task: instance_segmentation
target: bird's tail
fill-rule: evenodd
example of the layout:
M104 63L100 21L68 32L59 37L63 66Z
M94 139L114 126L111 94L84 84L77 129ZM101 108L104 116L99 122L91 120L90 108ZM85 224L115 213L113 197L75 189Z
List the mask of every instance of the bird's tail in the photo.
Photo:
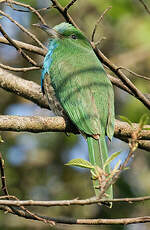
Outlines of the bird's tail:
M95 170L93 168L92 172L93 183L95 193L97 198L105 185L109 174L110 176L110 165L105 166L105 170L104 168L104 164L108 158L108 152L106 143L105 138L106 137L101 135L99 139L97 140L90 136L87 137L88 148L89 154L89 159L92 165L97 166L99 166L95 168L97 168L99 177L97 179L97 176L93 176L95 174ZM105 199L112 199L113 197L113 193L112 184L107 190L102 198Z

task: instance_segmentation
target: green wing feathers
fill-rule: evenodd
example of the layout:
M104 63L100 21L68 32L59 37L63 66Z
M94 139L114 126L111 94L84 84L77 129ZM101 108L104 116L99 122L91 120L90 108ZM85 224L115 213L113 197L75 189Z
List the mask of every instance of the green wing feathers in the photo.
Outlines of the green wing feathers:
M94 189L96 196L98 197L100 193L103 189L103 186L105 186L107 178L110 173L110 165L108 165L105 167L105 171L103 170L104 168L104 164L108 157L108 152L106 143L105 138L105 136L99 136L101 137L97 140L96 140L92 137L87 137L88 148L89 154L89 159L92 165L97 166L98 166L97 169L100 168L99 173L99 178L98 180L97 176L94 176L95 172L94 168L92 172L92 177ZM113 197L113 191L112 186L110 186L102 198L105 199L112 199Z
M69 42L64 39L53 54L52 59L51 67L49 70L49 74L51 78L51 84L55 92L55 96L64 110L66 114L79 130L87 139L89 151L89 157L92 164L98 166L103 172L104 163L108 157L107 152L107 148L105 140L105 135L112 139L114 128L114 98L112 85L105 72L102 65L97 58L91 47L83 47L77 46L73 42L71 50L67 43ZM102 187L105 181L100 182L100 180L94 179L93 183L96 196L99 196ZM113 197L112 185L106 192L106 197L104 194L103 198L110 199ZM106 166L105 170L108 175L110 172L110 166ZM100 136L99 140L95 140L92 136L99 135Z

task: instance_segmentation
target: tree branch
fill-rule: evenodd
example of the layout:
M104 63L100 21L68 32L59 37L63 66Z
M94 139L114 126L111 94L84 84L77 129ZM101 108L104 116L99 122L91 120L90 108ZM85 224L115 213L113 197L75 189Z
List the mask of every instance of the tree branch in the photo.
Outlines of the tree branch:
M72 0L69 4L65 6L64 11L66 11L67 12L72 5L73 7L74 3L78 0Z
M0 24L0 31L3 35L9 42L13 47L15 47L18 52L30 63L34 66L38 66L36 62L31 58L23 51L22 50L21 48L17 46L17 45L8 35L4 30Z
M2 69L0 69L0 87L10 92L12 92L19 95L36 103L38 103L33 100L34 96L34 95L36 92L36 96L41 90L40 89L40 86L33 82L22 79ZM112 83L113 84L123 90L127 92L133 96L133 94L131 90L118 79L108 74L108 76ZM20 43L21 43L21 47L25 47L28 51L28 49L37 52L41 52L38 54L42 54L41 51L41 49L37 47L40 50L38 51L35 46L29 45L27 43L27 48L25 43L17 42ZM150 101L150 96L149 94L145 94L145 95ZM32 93L32 83L33 85L33 96ZM43 100L41 96L39 99L39 100ZM9 69L10 71L12 67L9 67ZM35 88L37 88L37 91L35 92ZM44 106L41 104L42 105L38 104L42 107ZM30 86L30 89L27 88ZM48 105L45 107L48 108ZM2 63L1 65L3 65ZM37 101L37 99L35 100ZM44 53L43 54L44 56Z
M141 202L145 201L150 200L150 196L139 197L133 198L127 198L109 199L97 199L96 197L92 197L87 199L80 200L80 199L67 200L49 201L43 201L25 200L6 200L7 196L1 196L0 199L0 206L4 205L9 206L14 206L18 207L23 206L40 206L44 207L63 206L72 206L77 205L77 206L81 205L86 205L97 204L103 202L123 203L128 203ZM9 196L10 199L15 199L11 196Z
M128 218L110 219L84 219L66 218L54 218L43 216L37 214L37 216L41 218L49 221L53 221L57 224L76 225L113 225L122 225L133 224L142 223L146 223L150 222L150 216L137 217L133 218ZM23 217L23 218L35 220L41 221L42 220L35 218L36 217L30 215L26 213L22 210L21 211L19 216ZM14 214L10 208L6 206L2 206L1 205L0 210L2 210L9 213ZM22 216L21 214L22 212ZM43 222L43 219L42 221Z
M148 14L150 14L150 10L144 1L145 0L139 0L139 1L144 7Z
M26 116L27 117L21 116L13 116L1 115L0 118L0 131L4 131L25 132L39 133L44 132L66 132L70 133L79 134L78 130L68 121L65 121L64 118L60 117L50 117L34 116L30 117ZM130 137L131 139L132 132L137 130L138 128L138 124L133 124L133 128L128 125L128 123L116 120L115 123L115 132L114 136L118 138L127 142ZM138 142L139 144L139 148L141 148L146 150L150 150L150 130L142 130L141 133L141 137ZM150 128L148 125L144 127L146 128Z
M2 69L0 69L0 87L10 92L12 92L29 100L35 103L41 107L45 108L49 108L46 98L44 97L41 91L41 87L37 84L31 81L25 80L18 77Z
M11 211L11 213L16 215L24 217L24 215L30 216L31 217L35 219L36 220L37 220L41 221L45 223L50 223L48 224L53 225L56 224L52 221L45 220L44 218L38 216L34 213L30 211L23 206L22 205L18 207L13 207L15 206L8 205L8 206ZM2 191L5 195L6 199L9 200L13 197L13 199L18 200L15 196L9 196L7 187L5 174L4 169L4 159L3 161L2 156L0 152L0 165L1 179L2 187Z
M133 123L132 124L132 128L128 123L117 120L116 119L115 126L115 137L119 138L117 137L121 136L123 138L131 138L131 133L137 131L139 127L139 124ZM145 125L144 128L146 128L144 131L143 129L140 133L140 134L142 138L140 139L145 140L150 140L150 130L145 130L147 129L150 128L150 125Z
M150 77L148 77L138 74L133 71L132 71L129 69L121 66L117 68L120 69L124 70L128 72L136 77L146 80L150 81Z
M65 9L65 8L62 7L57 0L51 0L51 2L52 2L54 7L61 13L59 14L62 14L64 18L65 18L67 22L72 24L73 25L77 28L79 29L79 28L74 21L70 15Z
M94 42L95 34L98 26L100 22L103 18L106 13L113 7L111 6L109 6L109 7L105 9L105 10L99 18L96 23L93 30L91 38L91 42Z
M14 41L18 47L19 47L30 52L32 52L40 55L45 56L47 52L47 49L46 48L44 49L38 47L33 45L22 42L12 39L12 41ZM6 44L7 45L11 45L7 39L3 37L0 37L0 43Z
M11 0L10 4L8 0L5 0L5 1L8 5L9 6L13 9L14 9L13 5L12 4L21 6L25 8L27 8L37 16L37 18L42 22L40 23L46 24L45 20L44 19L37 10L29 5L19 2L18 2Z
M1 63L0 62L0 67L6 70L17 72L25 72L34 70L38 70L42 68L38 66L27 67L23 67L19 68L18 67L16 68L6 65L5 65Z
M100 50L96 48L94 44L92 42L92 46L96 54L100 61L108 67L112 72L116 74L123 83L129 88L136 98L140 100L149 110L150 108L150 100L146 97L145 96L141 91L137 89L131 81L127 78L125 74L122 73L120 69L118 69L118 67L111 62L110 61Z
M30 32L23 26L7 14L1 10L0 9L0 14L6 17L7 18L13 23L17 26L25 33L30 37L39 45L44 49L45 47L37 38L35 35Z
M107 75L112 83L112 84L125 91L131 95L134 96L134 95L130 89L124 84L123 84L121 80L117 78L112 76L109 74L107 74Z

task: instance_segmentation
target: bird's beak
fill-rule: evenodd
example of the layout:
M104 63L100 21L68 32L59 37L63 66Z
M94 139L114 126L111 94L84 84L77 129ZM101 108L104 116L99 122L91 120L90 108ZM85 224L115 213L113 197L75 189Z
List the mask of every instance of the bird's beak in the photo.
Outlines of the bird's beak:
M33 24L33 26L39 27L39 28L49 34L51 37L56 38L62 38L62 35L52 28L48 27L48 26L43 24L37 23L38 24Z

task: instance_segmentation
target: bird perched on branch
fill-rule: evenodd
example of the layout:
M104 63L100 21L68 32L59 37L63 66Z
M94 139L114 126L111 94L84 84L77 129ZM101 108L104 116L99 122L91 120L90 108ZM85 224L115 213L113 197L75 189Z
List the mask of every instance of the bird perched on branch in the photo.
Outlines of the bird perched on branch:
M105 138L105 134L111 141L114 131L114 97L112 85L105 72L101 63L95 54L87 38L83 34L82 32L70 24L66 23L62 23L50 29L47 25L35 24L43 30L46 31L50 38L47 55L44 60L41 81L42 91L47 97L50 108L56 115L62 116L66 116L70 119L80 132L86 139L88 145L89 157L90 162L95 168L92 169L93 184L96 196L98 197L100 193L106 184L107 179L111 172L110 165L107 165L104 170L104 165L108 157L108 152ZM110 186L102 197L110 200L113 196L112 186Z

